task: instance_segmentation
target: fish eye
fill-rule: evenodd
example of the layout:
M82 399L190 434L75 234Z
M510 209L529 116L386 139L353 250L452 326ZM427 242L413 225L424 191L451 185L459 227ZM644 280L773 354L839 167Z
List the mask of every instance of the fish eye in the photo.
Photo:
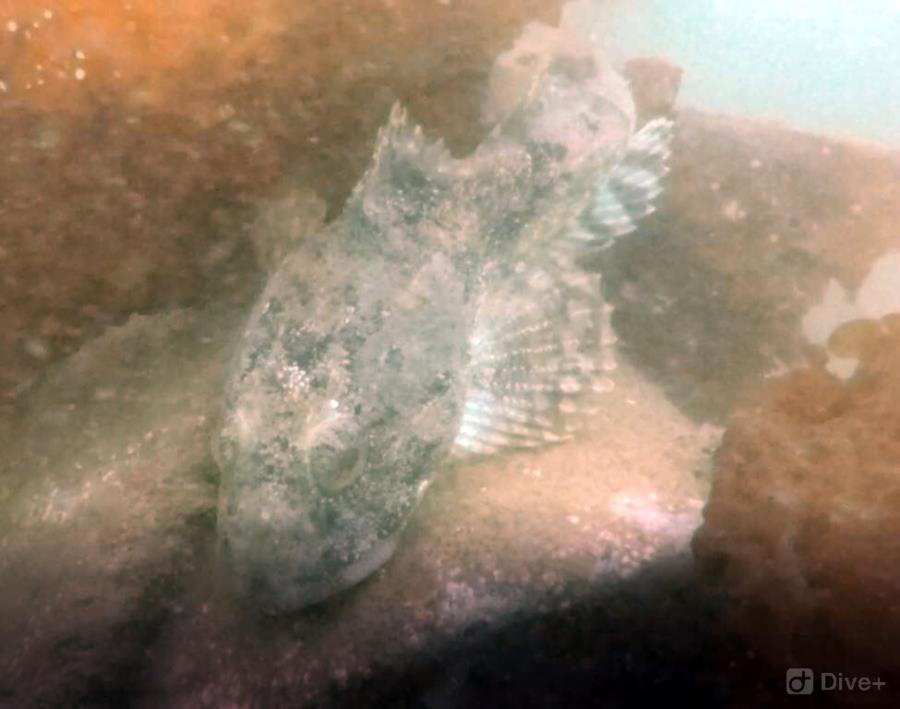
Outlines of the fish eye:
M354 447L339 450L328 444L318 444L311 450L309 457L309 463L312 474L322 492L330 495L338 493L358 478L363 469L365 462L365 456L358 448Z

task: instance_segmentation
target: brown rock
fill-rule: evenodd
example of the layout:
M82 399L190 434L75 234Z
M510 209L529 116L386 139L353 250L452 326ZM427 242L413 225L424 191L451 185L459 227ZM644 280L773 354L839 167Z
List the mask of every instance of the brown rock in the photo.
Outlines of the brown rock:
M465 151L478 143L481 90L494 57L529 19L556 20L560 0L507 0L485 3L355 0L265 0L235 5L206 1L163 4L141 0L122 5L93 0L65 0L52 4L20 3L0 34L0 57L4 65L0 130L6 136L0 174L0 414L10 409L12 400L49 363L133 313L224 299L248 300L261 283L246 230L256 200L288 174L323 197L334 215L368 161L374 136L394 100L403 100L430 132L444 136L455 151ZM46 343L53 357L31 358L19 345L50 315L63 326Z
M14 435L1 441L0 476L0 704L18 707L130 705L152 707L324 705L331 687L404 668L478 627L497 632L515 616L589 605L596 592L608 593L633 623L641 624L647 582L640 579L658 563L669 564L684 578L688 545L709 486L692 472L705 466L719 432L691 422L625 363L611 375L616 384L582 439L536 452L528 451L442 469L410 524L392 561L365 583L321 606L267 621L237 604L217 575L215 520L217 472L208 452L223 392L223 369L242 330L243 312L185 310L128 319L53 367L31 393ZM642 671L662 677L652 647L670 647L668 638L629 636L628 644L646 653ZM602 622L624 634L619 613ZM598 657L615 653L615 641L598 648ZM619 582L628 587L626 598L609 588ZM674 643L680 651L695 641L679 637ZM616 665L603 661L606 673L616 675ZM667 598L666 585L653 596Z
M861 285L876 260L900 246L900 154L878 147L834 141L776 125L681 110L677 118L671 169L658 211L642 223L639 233L617 242L602 261L607 297L617 307L612 320L628 357L664 386L670 397L689 414L703 420L725 421L737 400L759 387L769 373L806 364L809 351L802 329L802 318L820 299L832 277L852 292Z
M123 326L111 329L66 360L50 368L43 382L27 397L29 405L9 438L3 438L0 465L0 705L17 707L106 705L119 703L104 695L137 671L148 640L148 630L172 612L173 595L205 555L202 545L214 526L216 490L215 470L208 456L208 442L215 423L211 415L223 387L223 366L230 352L230 333L242 322L242 314L176 311L159 316L134 316Z
M661 58L651 57L638 57L626 62L623 71L631 86L636 105L638 125L656 117L671 114L674 110L675 100L681 83L682 69Z
M693 543L704 577L727 596L727 630L758 655L754 667L740 656L740 678L747 688L761 678L781 678L786 668L798 666L848 675L881 676L895 696L900 682L900 659L893 650L900 645L900 471L900 329L895 318L871 324L859 373L845 385L820 369L807 369L770 384L757 400L734 417L717 460L717 475L701 528ZM849 707L886 701L886 694L854 692L841 698Z

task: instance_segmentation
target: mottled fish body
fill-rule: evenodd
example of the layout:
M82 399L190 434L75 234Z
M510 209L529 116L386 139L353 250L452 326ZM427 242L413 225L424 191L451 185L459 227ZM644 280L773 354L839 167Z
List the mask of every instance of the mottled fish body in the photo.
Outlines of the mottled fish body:
M504 448L531 447L566 439L589 408L588 401L603 389L613 339L597 276L578 269L577 258L587 250L602 248L632 229L658 193L667 155L668 122L658 121L634 135L634 113L627 87L592 48L566 31L531 24L515 47L497 60L486 112L497 125L469 158L454 160L440 144L429 143L396 106L378 137L372 163L337 220L295 250L276 268L248 322L228 387L225 423L214 450L223 472L218 522L223 553L237 586L270 611L292 610L321 600L364 579L391 557L399 534L432 477L449 454L490 453Z

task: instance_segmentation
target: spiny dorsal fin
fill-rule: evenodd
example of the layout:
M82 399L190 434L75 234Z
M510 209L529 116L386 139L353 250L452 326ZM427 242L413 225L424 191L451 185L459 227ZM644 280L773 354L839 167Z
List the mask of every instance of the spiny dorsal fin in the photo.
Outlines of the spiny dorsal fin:
M406 109L395 102L385 125L379 131L370 165L356 186L347 203L346 210L358 209L379 222L386 222L399 218L408 223L415 221L428 211L428 207L453 192L455 183L454 173L458 165L444 145L442 140L428 141L419 125L411 125Z

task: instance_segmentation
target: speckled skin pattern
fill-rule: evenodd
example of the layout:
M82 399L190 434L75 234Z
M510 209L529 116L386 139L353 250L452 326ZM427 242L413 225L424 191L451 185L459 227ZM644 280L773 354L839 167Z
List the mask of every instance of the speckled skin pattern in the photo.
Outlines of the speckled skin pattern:
M237 588L268 612L280 612L315 603L365 578L389 559L403 525L454 443L470 383L470 339L480 306L512 266L549 239L585 208L594 179L620 155L633 129L633 109L626 85L587 44L565 40L560 30L532 24L517 47L499 59L495 71L503 78L503 67L525 73L526 81L502 80L518 87L518 93L490 106L495 128L471 157L453 160L440 144L428 143L396 106L378 139L372 163L338 218L288 256L273 273L249 320L233 366L223 428L213 450L223 473L218 524L224 563Z

